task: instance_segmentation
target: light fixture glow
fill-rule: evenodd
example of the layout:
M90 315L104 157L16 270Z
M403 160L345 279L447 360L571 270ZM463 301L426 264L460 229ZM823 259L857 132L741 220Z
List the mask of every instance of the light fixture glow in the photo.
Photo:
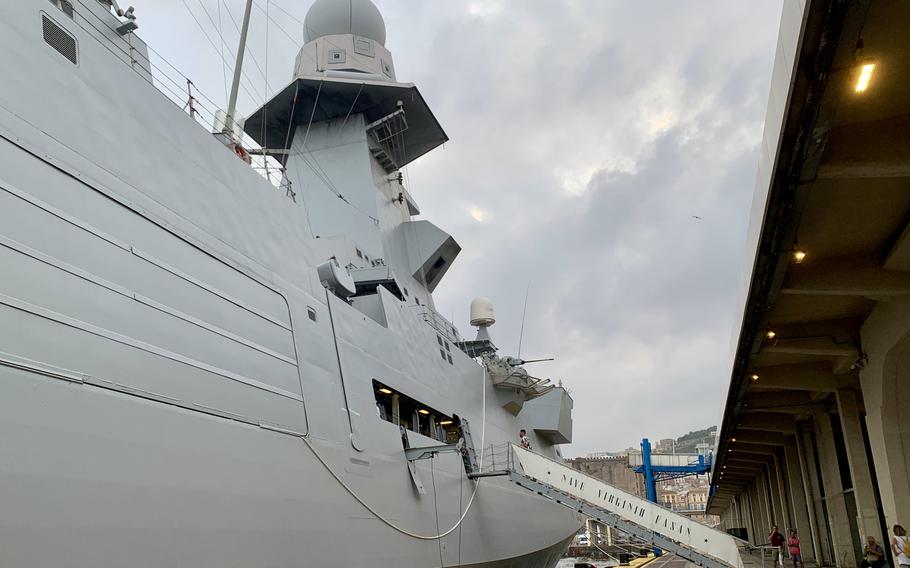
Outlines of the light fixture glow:
M868 87L875 67L875 63L866 63L861 67L855 88L855 92L865 92Z
M378 388L379 392L386 394L392 394L393 392L393 391L385 387Z
M452 424L454 422L451 420L442 420L440 423L440 425L444 425L443 426Z
M423 415L428 415L429 413L429 411L425 409L419 409L418 412Z
M802 263L806 257L807 253L803 250L798 249L793 251L793 261L797 264Z
M769 339L773 339L775 336L776 338L776 332L772 330L768 330L766 333L766 338Z
M751 378L752 381L758 381L760 377L758 374L753 373L750 378Z
M734 437L735 438L731 438L732 443L733 442L736 442L736 438Z

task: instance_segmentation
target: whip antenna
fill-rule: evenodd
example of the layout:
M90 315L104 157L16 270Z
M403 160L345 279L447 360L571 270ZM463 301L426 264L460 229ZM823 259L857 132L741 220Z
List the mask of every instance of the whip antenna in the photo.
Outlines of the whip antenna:
M520 358L522 341L523 337L523 332L525 323L528 298L529 294L530 284L528 284L526 289L526 293L524 301L523 312L520 329L519 342L518 341L517 357Z

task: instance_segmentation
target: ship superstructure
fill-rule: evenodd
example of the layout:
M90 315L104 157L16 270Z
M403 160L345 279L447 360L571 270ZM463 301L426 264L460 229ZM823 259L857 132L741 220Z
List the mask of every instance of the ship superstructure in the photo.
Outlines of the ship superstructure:
M415 86L397 81L381 15L368 0L317 0L306 18L306 37L289 84L247 119L244 128L261 148L244 147L229 128L213 136L156 88L155 68L131 18L118 17L109 3L96 0L29 0L0 6L0 45L4 54L0 89L0 455L0 554L10 566L518 566L551 566L582 521L573 511L518 491L501 478L471 480L467 474L526 428L535 451L552 458L571 436L571 400L564 390L528 375L518 358L498 357L486 331L493 314L473 313L482 333L471 342L434 310L432 294L461 249L453 237L419 215L419 207L401 180L400 168L446 141L446 135ZM281 189L268 182L244 160L252 151L281 164ZM409 461L407 449L457 445L458 450Z

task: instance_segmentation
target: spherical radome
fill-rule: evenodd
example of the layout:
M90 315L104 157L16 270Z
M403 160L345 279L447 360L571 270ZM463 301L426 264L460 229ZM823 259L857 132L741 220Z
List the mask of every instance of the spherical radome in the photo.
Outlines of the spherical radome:
M470 305L470 323L474 326L488 326L495 323L495 314L493 304L490 299L483 297L478 297L473 300Z
M316 0L310 8L305 18L305 41L309 42L326 35L345 34L352 34L372 39L384 46L386 35L385 25L381 13L371 0Z

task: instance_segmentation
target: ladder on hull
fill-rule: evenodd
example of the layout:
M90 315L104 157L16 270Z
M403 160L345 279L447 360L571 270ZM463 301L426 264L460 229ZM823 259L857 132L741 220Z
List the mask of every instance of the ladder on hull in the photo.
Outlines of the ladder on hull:
M577 511L601 523L615 528L696 564L708 568L743 568L737 538L667 510L658 505L630 494L564 465L514 445L510 445L507 469L494 472L480 472L474 476L506 475L515 484Z

